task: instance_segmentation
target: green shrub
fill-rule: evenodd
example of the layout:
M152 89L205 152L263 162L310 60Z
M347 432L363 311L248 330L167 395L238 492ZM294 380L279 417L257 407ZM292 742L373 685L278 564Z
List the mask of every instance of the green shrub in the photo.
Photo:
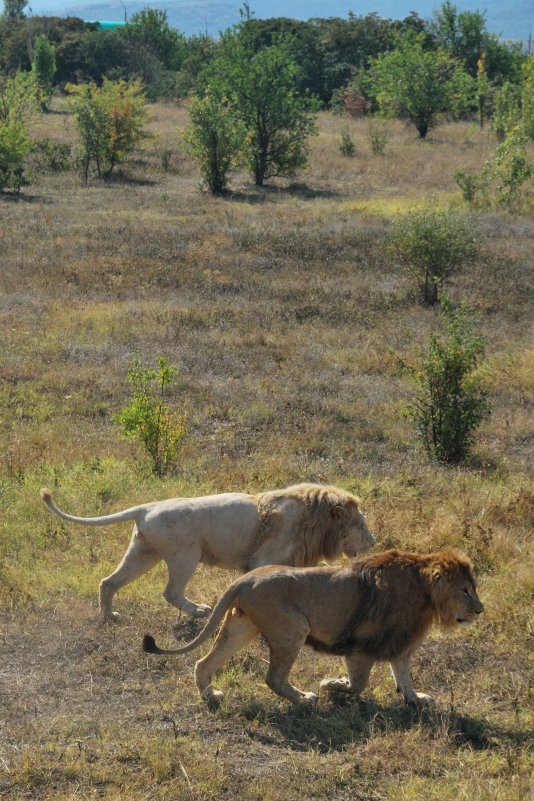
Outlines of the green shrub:
M34 142L32 148L32 160L37 168L42 171L61 172L68 171L72 166L72 147L67 143L62 143L54 142L46 138Z
M348 126L345 126L341 131L341 141L339 149L341 154L346 157L354 157L356 154L356 146L353 140L349 131Z
M25 182L24 172L26 159L31 149L31 144L23 122L6 122L0 124L0 190L10 188L18 193Z
M445 326L445 337L434 332L430 336L427 353L419 367L410 370L418 385L418 391L409 403L408 414L415 424L419 436L428 454L439 462L450 464L457 464L464 461L470 454L475 431L489 411L486 393L475 371L484 352L484 340L475 334L471 308L463 304L454 310L448 300L442 299L440 310Z
M66 89L71 95L70 106L73 112L80 140L80 160L83 178L87 182L90 168L93 163L99 176L109 176L116 165L122 162L127 154L133 151L147 135L143 129L143 124L147 121L146 100L141 82L137 80L129 83L122 80L112 81L105 78L100 88L95 83L78 85L67 84Z
M392 259L399 262L406 267L419 282L421 292L424 302L433 305L438 302L440 288L445 280L460 267L473 259L476 251L475 238L471 224L462 216L453 212L428 209L408 213L395 224L387 242L386 249Z
M190 109L190 117L191 123L184 136L191 154L198 161L202 177L213 194L220 194L226 190L229 172L237 166L241 156L244 139L244 129L238 120L235 110L226 101L208 93L204 97L193 100Z
M369 122L368 131L368 137L373 155L384 156L389 134L388 129L384 123L377 120Z
M494 168L492 177L497 181L496 190L497 202L511 210L517 209L521 189L523 185L532 175L532 163L527 156L527 149L529 138L522 126L517 126L508 132L504 140L497 148Z
M480 176L476 174L466 173L465 171L459 170L454 173L453 177L460 188L462 192L463 199L470 204L474 203L476 194L480 186Z
M186 434L186 426L187 414L169 408L166 398L170 386L178 375L178 371L170 365L164 357L157 359L157 369L146 368L138 358L134 359L128 371L128 379L133 391L132 401L115 417L125 435L140 442L151 457L154 473L162 477L176 462L180 445Z

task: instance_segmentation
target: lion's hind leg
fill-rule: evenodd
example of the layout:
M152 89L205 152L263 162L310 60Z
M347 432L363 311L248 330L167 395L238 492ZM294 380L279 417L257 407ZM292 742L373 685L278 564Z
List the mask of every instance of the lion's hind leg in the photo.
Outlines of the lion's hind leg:
M128 548L122 560L113 573L100 582L99 595L99 603L101 615L104 622L113 622L119 619L118 613L112 611L112 605L113 597L119 589L147 572L161 560L160 555L139 537L136 526L134 526L132 537Z
M169 575L168 582L163 594L167 602L191 616L199 618L209 616L211 609L207 604L198 604L185 597L185 586L193 575L201 557L201 550L199 544L187 551L183 550L177 553L164 555Z
M360 694L367 686L371 670L375 660L363 654L355 652L345 657L349 676L335 679L324 679L320 684L320 688L333 693L338 692Z
M297 616L293 614L285 621L281 619L277 621L276 635L268 637L266 632L264 632L270 651L270 664L265 680L268 687L280 696L296 704L314 706L317 702L317 695L310 692L304 692L293 686L289 681L289 675L292 667L305 642L310 630L308 622L303 616Z
M220 631L210 652L195 664L195 677L197 686L202 698L207 702L210 707L217 707L224 696L222 692L212 687L211 682L212 677L228 659L253 639L258 632L257 628L252 622L241 610L235 608L229 610L226 615Z

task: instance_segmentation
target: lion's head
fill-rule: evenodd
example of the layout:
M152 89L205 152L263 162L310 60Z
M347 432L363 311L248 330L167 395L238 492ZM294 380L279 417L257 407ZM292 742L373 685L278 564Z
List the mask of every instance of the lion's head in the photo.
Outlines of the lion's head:
M428 567L426 572L429 577L432 602L439 621L443 626L450 627L457 625L466 625L474 621L480 613L484 612L484 607L477 594L472 564L466 556L453 551L445 551L435 555Z

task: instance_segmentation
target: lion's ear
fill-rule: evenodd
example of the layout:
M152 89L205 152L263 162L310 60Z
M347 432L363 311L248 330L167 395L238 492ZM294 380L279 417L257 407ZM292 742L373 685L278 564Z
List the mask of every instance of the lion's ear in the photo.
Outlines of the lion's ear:
M331 513L334 518L339 521L346 520L348 516L348 511L346 507L340 505L336 505L331 508Z

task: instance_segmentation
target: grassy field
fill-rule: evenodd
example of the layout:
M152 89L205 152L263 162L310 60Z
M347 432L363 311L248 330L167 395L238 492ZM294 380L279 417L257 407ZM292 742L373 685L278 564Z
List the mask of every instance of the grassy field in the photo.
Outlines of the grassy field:
M319 136L312 141L310 167L296 177L257 190L244 173L234 176L228 196L216 199L200 191L198 171L185 153L179 135L187 121L185 109L156 105L151 128L155 135L113 180L82 185L76 173L36 173L19 197L0 195L0 318L2 328L0 462L0 799L63 801L70 799L302 801L411 801L416 799L532 801L534 790L533 528L534 522L534 217L492 212L472 214L479 241L476 261L454 277L448 288L452 300L468 299L487 343L484 374L493 413L480 429L472 464L453 470L429 463L402 411L411 385L398 374L398 357L410 359L440 321L436 311L421 306L410 275L388 261L382 245L395 214L425 205L463 207L453 171L480 169L497 147L490 133L464 123L442 125L423 143L412 131L393 121L384 157L372 156L366 121L349 122L358 153L350 160L339 153L341 118L321 115ZM304 480L329 481L359 494L380 549L397 546L423 551L452 544L474 559L486 612L476 626L448 636L436 631L415 657L414 684L435 698L436 705L419 714L400 705L386 665L375 670L361 702L321 699L317 711L302 713L271 694L263 683L268 653L259 641L240 654L219 677L227 698L216 714L200 703L193 680L194 654L175 660L143 656L139 643L147 630L169 645L176 614L161 597L165 579L161 568L121 591L115 600L123 622L111 628L98 625L97 584L120 561L129 537L128 525L94 529L64 524L47 512L38 489L48 485L64 510L90 515L118 510L144 500L228 490L258 491ZM163 355L180 370L174 400L188 411L189 429L176 475L155 479L142 449L121 437L113 417L129 399L127 367L135 354L148 364ZM342 660L304 651L294 670L296 686L316 692L321 678L342 672ZM201 567L191 584L191 598L212 603L233 575ZM73 141L73 123L59 102L32 132L58 142ZM199 627L182 616L183 637L189 639Z

